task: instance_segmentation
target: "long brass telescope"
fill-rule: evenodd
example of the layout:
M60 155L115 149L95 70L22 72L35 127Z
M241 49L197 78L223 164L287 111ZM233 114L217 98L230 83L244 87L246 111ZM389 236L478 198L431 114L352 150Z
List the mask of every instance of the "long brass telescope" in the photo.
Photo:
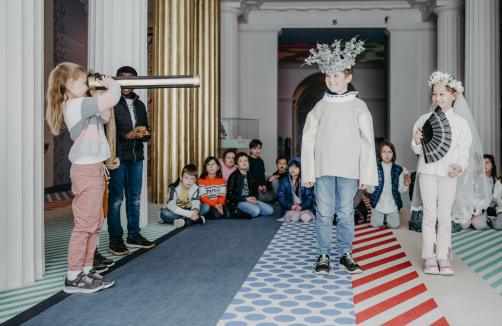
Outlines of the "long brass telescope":
M137 89L172 88L196 88L200 87L200 75L180 75L178 76L142 76L120 77L111 77L118 82L122 89L128 89L130 88ZM89 90L93 91L96 90L102 90L107 89L95 81L97 77L91 76L88 79Z

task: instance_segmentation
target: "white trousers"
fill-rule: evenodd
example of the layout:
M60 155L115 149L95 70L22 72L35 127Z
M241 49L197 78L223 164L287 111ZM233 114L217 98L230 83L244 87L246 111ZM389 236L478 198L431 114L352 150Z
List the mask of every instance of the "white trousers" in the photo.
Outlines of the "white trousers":
M422 232L423 236L422 253L422 259L431 258L435 252L437 259L452 259L451 252L451 213L452 205L455 197L457 178L444 177L421 173L419 177L420 186L423 203L423 213ZM436 219L438 222L438 229L437 236L435 229Z

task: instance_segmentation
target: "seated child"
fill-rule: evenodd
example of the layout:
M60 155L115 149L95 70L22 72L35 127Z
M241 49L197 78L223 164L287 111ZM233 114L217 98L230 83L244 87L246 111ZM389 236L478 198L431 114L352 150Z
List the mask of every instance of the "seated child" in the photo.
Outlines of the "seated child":
M396 154L394 145L390 142L385 141L380 146L378 150L378 162L377 167L378 173L379 185L370 187L367 192L373 194L371 198L370 203L373 209L370 224L372 227L377 228L383 227L385 215L387 216L387 226L390 228L397 228L400 226L399 211L403 205L400 193L406 193L411 182L410 178L411 174L404 168L395 164Z
M278 170L272 174L272 175L267 181L266 186L268 191L274 194L277 194L278 188L280 183L282 179L287 177L288 175L288 162L286 158L284 157L279 157L276 161L276 165Z
M366 191L362 189L359 189L356 193L353 204L354 210L354 221L356 226L359 222L359 220L362 216L364 224L365 223L367 223L368 209L366 206L366 204L362 198Z
M308 188L301 186L301 159L298 157L294 157L289 161L287 170L289 177L282 179L277 192L277 199L282 208L283 220L289 222L296 222L301 219L304 222L315 221L315 216L313 212L314 196L312 187Z
M499 178L496 182L494 188L493 195L493 199L497 205L496 208L497 217L491 218L491 225L494 229L501 230L502 228L502 181L501 183L502 178Z
M235 151L231 150L226 150L223 154L223 158L219 160L220 165L223 178L227 181L229 176L233 172L237 169L235 165L234 160L236 154Z
M253 217L260 215L268 216L273 214L273 207L261 201L257 200L258 194L258 186L253 174L248 171L249 163L247 154L241 152L236 155L235 158L237 170L232 173L228 179L227 186L227 192L226 203L232 214L238 219L243 211Z
M184 167L182 171L181 176L177 181L169 186L169 191L166 205L159 211L158 223L173 223L175 227L179 228L194 224L205 224L205 220L204 216L208 213L210 208L208 204L200 204L199 197L199 188L195 182L197 177L197 167L193 164L189 164Z
M205 218L212 220L220 219L220 217L231 218L230 212L225 203L226 197L226 182L222 175L219 162L215 157L210 156L205 159L204 164L205 169L202 173L198 181L200 199L201 203L210 205L210 210L205 216Z
M474 179L475 187L479 185L486 185L486 193L488 196L485 201L482 205L482 212L476 215L475 213L472 214L471 219L460 225L463 230L472 227L477 230L482 230L488 228L488 220L487 211L491 204L493 199L496 199L496 197L500 197L500 193L496 195L492 193L491 186L488 181L480 180L481 178L485 178L485 176L479 176ZM492 223L492 227L498 227L499 223L496 217L489 221ZM494 189L498 187L495 184ZM496 210L497 214L498 214L498 209ZM496 184L501 182L497 181ZM500 191L498 188L496 191Z
M270 202L275 200L275 194L268 190L266 186L265 168L264 161L260 157L262 146L262 142L258 139L253 139L249 144L250 153L249 160L249 172L252 173L257 183L258 189L258 195L257 199L266 202Z

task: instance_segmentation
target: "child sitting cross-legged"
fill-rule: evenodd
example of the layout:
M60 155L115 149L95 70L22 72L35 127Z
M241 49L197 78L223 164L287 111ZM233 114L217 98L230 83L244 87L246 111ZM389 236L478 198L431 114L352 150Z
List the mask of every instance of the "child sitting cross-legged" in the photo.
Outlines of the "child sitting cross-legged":
M220 164L215 157L210 156L205 159L204 164L205 169L202 173L198 181L200 197L201 202L210 206L210 209L208 213L205 217L211 220L215 220L221 217L226 218L231 218L230 212L225 203L226 197L226 182L222 175Z
M200 204L199 197L199 188L195 182L197 178L197 167L193 164L189 164L183 168L181 176L177 181L169 186L169 191L166 205L159 211L158 223L173 223L175 227L179 228L194 224L205 224L205 220L204 216L208 213L210 208L208 204Z
M387 226L390 228L397 228L400 226L399 211L403 206L401 194L407 192L411 181L410 176L412 175L405 169L394 163L396 159L396 154L394 145L390 142L385 141L380 146L378 150L378 162L377 167L378 173L379 185L370 187L367 192L373 194L371 198L370 203L373 209L370 225L375 228L379 228L384 226L384 219L387 215Z
M228 179L227 186L227 192L226 203L230 210L232 215L236 218L244 218L255 217L259 215L268 216L273 214L273 207L261 201L257 200L258 194L258 185L253 174L248 171L249 164L248 155L242 152L235 155L235 161L238 169L232 173Z
M283 220L290 222L296 222L301 219L304 222L308 222L316 219L313 211L314 197L312 188L307 188L301 185L301 159L298 157L293 157L288 163L288 177L282 179L277 192L277 199L282 208Z

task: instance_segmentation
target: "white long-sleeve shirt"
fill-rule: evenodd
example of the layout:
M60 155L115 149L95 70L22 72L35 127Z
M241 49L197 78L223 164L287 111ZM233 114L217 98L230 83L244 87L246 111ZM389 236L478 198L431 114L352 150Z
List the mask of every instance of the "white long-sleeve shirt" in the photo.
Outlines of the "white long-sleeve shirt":
M493 199L498 206L497 206L496 210L497 214L501 212L502 212L502 184L500 180L497 180L494 187L493 195Z
M391 174L392 164L386 164L382 162L382 166L384 177L384 183L382 192L378 202L375 208L378 211L385 214L389 214L399 209L398 208L395 202L392 192L392 176ZM408 171L407 169L403 167L403 170L399 177L399 193L406 193L410 187L404 185L404 177ZM375 186L371 186L367 192L373 194L376 188Z
M364 101L356 98L357 92L351 92L343 95L333 95L325 94L322 100L318 102L314 108L307 116L303 132L301 156L302 164L302 182L315 182L317 177L328 176L333 176L351 179L359 179L360 184L371 185L378 185L378 176L375 164L376 160L372 117Z
M459 175L464 172L468 165L469 153L469 149L472 142L472 135L468 123L465 119L454 113L453 109L449 109L445 114L449 122L451 128L452 138L450 149L444 157L438 161L430 163L425 163L425 159L422 144L417 145L412 138L411 147L416 154L420 155L417 172L434 175L448 177L448 172L453 171L453 169L449 167L450 165L457 164L461 166L462 170ZM422 127L433 112L422 115L416 122L413 129L413 136L417 130Z

